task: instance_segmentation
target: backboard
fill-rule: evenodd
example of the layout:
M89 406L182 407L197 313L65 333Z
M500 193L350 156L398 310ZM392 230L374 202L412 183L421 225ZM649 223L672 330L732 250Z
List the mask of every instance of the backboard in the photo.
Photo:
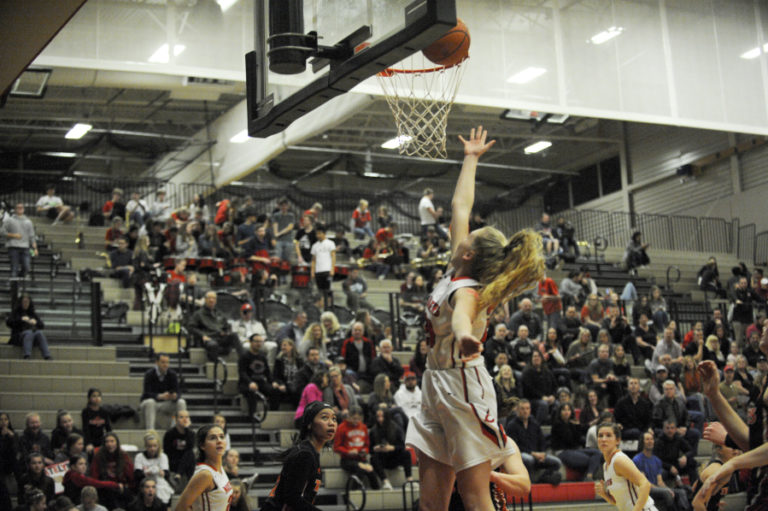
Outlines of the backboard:
M350 90L356 85L428 46L456 24L456 0L269 0L256 0L255 7L256 50L246 55L246 65L249 136L265 137L279 132L304 115L333 98Z

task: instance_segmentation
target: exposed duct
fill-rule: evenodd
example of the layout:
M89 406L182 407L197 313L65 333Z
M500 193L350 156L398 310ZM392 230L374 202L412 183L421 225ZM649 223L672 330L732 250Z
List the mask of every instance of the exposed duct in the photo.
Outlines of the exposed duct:
M87 87L122 88L161 90L170 90L172 98L191 100L208 100L217 99L220 94L232 94L245 95L245 86L244 82L224 80L214 80L201 77L186 77L160 74L97 70L59 67L54 69L47 85L52 86Z

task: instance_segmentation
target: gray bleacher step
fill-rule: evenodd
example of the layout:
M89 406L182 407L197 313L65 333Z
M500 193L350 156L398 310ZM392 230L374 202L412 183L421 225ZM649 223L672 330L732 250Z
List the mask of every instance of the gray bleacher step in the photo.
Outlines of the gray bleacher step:
M96 349L91 345L73 345L50 344L50 350L54 360L93 361L117 361L116 350L112 347L100 347ZM0 345L0 359L18 359L22 358L22 348L8 345ZM38 350L33 350L32 359L42 359L42 356Z

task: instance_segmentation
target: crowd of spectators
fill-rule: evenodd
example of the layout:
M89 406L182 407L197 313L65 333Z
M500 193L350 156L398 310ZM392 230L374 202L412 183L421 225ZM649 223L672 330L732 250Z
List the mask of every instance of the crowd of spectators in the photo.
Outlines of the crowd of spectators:
M188 412L180 407L173 414L173 424L163 434L149 427L143 435L143 448L132 456L122 447L120 437L112 431L108 415L99 415L101 396L97 389L90 389L87 407L83 411L83 430L76 427L70 413L62 409L57 415L57 424L49 436L45 433L39 414L34 412L27 414L23 431L16 432L7 413L0 413L0 508L5 509L50 511L91 510L169 511L174 494L182 489L195 470L194 433ZM233 502L233 509L252 509L238 504L239 499L246 498L247 487L255 481L259 474L240 480L239 475L239 455L228 442L225 467L232 481L240 490ZM63 491L57 494L54 481L45 468L53 468L64 476L59 480ZM218 414L211 420L226 429L226 420ZM15 490L18 506L14 509L10 496Z
M712 317L683 333L670 317L663 293L654 285L647 296L609 290L600 293L586 266L569 272L559 284L546 276L533 293L492 313L483 358L495 384L500 420L521 449L524 462L537 481L558 484L561 464L587 478L599 477L600 455L596 448L596 423L614 420L624 427L625 450L637 452L635 460L656 489L670 489L657 497L671 508L685 509L685 482L697 479L696 453L704 422L715 418L702 391L696 365L703 360L713 360L723 374L720 390L740 415L746 417L751 397L768 375L768 363L757 347L765 316L755 316L753 306L764 302L768 283L738 267L727 284L721 287L714 259L700 271L700 286L729 298L729 311L714 310ZM384 469L401 466L410 478L410 459L403 441L409 419L421 408L420 380L425 369L426 341L419 342L406 368L393 352L392 340L370 319L366 280L353 269L342 285L350 309L358 312L355 320L344 326L330 310L311 324L303 311L295 310L292 319L271 337L253 315L256 284L245 287L239 319L226 319L216 307L216 291L177 297L178 303L190 303L188 329L212 357L238 352L238 388L253 415L260 399L273 410L288 402L299 418L304 405L318 398L333 404L342 420L334 444L344 469L376 488L391 488ZM191 206L173 212L160 191L150 206L136 195L122 210L118 191L102 214L115 216L106 236L114 273L125 285L143 285L155 267L175 258L165 281L193 284L198 275L187 271L186 261L204 256L246 259L260 278L272 271L275 259L309 265L321 291L332 276L336 262L326 260L335 249L328 246L319 203L296 218L283 199L271 216L257 214L253 204L225 200L216 204L215 219L210 222L208 206L197 196ZM66 417L57 424L53 442L46 442L38 417L28 417L24 434L17 436L0 414L2 449L14 447L14 464L3 463L4 474L16 476L20 491L29 485L46 492L37 465L58 460L70 460L68 498L84 501L87 487L94 487L100 501L116 507L151 494L162 501L192 469L190 417L166 355L158 355L156 367L146 373L141 405L147 430L142 458L127 459L100 405L101 393L93 388L83 413L83 433L74 431ZM351 229L359 238L371 238L363 256L380 277L402 270L403 252L392 251L391 238L378 239L395 229L386 210L378 210L379 231L374 233L368 203L362 200L353 215ZM419 205L423 239L419 258L437 257L446 250L432 191L426 189ZM400 298L403 310L418 317L424 312L424 302L440 273L411 272L405 275ZM553 228L544 214L539 227L549 254L579 253L572 229L562 217ZM641 237L633 235L631 269L648 263ZM157 414L174 417L160 447L160 437L155 431ZM123 230L125 216L136 229L135 237ZM542 425L552 425L551 438L544 436ZM642 367L640 379L631 366Z

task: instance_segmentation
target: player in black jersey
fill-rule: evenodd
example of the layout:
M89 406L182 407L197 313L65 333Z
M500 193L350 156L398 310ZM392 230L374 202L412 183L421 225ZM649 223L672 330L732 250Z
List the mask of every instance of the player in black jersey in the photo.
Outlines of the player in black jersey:
M693 495L694 499L692 503L700 508L703 503L701 504L696 500L704 483L709 477L719 470L722 465L737 455L741 453L740 451L732 448L715 444L713 454L706 467L702 470L693 486ZM728 484L719 491L711 495L706 507L707 511L719 511L720 507L719 504L721 500L728 492L730 484ZM699 497L702 501L704 496Z
M301 425L298 444L286 452L283 467L276 483L260 511L320 511L313 503L322 481L319 455L323 447L334 438L337 427L337 420L332 405L319 401L313 401L307 405L301 418Z

